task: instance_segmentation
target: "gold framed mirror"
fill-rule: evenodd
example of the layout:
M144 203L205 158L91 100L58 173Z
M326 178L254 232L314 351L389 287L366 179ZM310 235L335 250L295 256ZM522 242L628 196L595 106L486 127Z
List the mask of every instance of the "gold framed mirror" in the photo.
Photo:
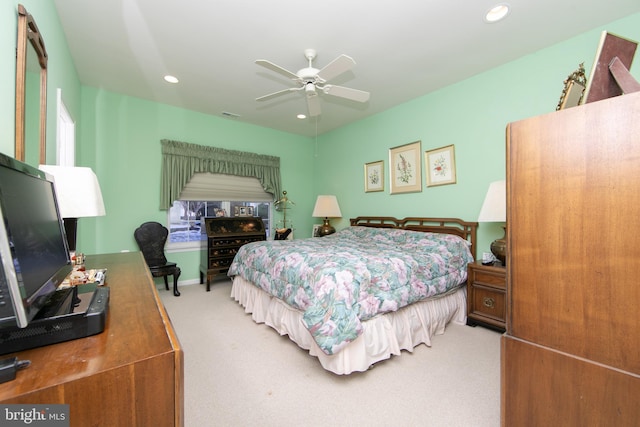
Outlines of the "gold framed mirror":
M18 4L18 21L16 69L16 125L15 158L30 164L46 164L46 119L47 97L47 55L43 39L33 18L26 10L23 5Z
M579 68L567 77L564 82L564 87L559 101L556 108L556 111L577 106L582 103L585 92L585 89L587 85L587 80L585 74L584 63L580 63Z

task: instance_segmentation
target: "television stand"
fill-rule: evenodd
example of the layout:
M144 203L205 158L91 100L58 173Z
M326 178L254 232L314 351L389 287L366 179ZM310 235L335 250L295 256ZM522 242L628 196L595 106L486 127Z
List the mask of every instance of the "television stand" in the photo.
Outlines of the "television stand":
M110 295L109 287L98 287L91 291L85 292L77 292L77 288L72 292L65 296L62 304L55 300L52 314L34 318L25 328L16 327L9 329L3 329L0 333L0 355L21 351L89 336L101 333L105 327ZM64 308L69 306L69 299L73 300L76 296L81 301L77 307L69 307L74 311ZM47 312L49 308L46 304L41 311ZM61 305L62 309L58 309Z
M171 321L163 305L151 275L140 252L87 255L85 264L87 269L103 268L108 270L107 286L110 290L109 310L104 331L93 336L20 352L13 355L22 360L31 360L30 367L18 372L14 380L0 385L0 404L68 404L70 427L81 427L93 425L184 427L184 354Z

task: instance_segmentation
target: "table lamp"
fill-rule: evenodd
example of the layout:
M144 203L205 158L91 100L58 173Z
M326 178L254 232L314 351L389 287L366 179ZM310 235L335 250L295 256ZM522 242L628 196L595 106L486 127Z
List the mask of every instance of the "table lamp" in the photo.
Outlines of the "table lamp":
M478 218L478 222L506 222L506 180L492 182L490 185L486 195ZM491 251L496 258L506 265L506 225L503 227L505 234L504 236L493 241L490 246Z
M78 217L93 217L105 215L105 209L98 180L91 168L47 165L39 165L40 169L53 176L57 199L61 217L63 218L69 249L73 257L76 250L77 223Z
M341 218L341 212L335 195L318 195L312 215L314 217L324 217L324 222L318 231L318 236L323 236L335 233L335 228L330 224L329 219L330 217L335 218Z

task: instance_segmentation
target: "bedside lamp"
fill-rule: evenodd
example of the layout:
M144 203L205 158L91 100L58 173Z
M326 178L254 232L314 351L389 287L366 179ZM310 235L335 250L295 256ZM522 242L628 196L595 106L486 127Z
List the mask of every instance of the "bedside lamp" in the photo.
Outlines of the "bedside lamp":
M506 222L506 180L491 182L486 195L478 218L478 222ZM506 225L503 227L505 231L505 235L501 238L497 239L491 243L490 248L496 258L506 265Z
M335 195L318 195L316 203L312 215L314 217L324 217L324 222L318 231L318 235L322 237L323 236L335 233L335 228L329 224L329 217L337 218L341 217L341 212Z
M69 249L73 256L76 249L77 223L78 217L93 217L105 215L105 209L98 180L91 168L85 167L74 167L47 165L39 165L40 169L53 176L57 199L61 217L63 218Z

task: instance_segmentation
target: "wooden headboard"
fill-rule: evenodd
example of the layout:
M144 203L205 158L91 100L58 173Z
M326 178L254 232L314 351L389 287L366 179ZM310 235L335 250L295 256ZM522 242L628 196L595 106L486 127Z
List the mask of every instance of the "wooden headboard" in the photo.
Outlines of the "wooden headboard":
M475 259L476 237L478 222L469 222L456 218L437 218L415 217L409 217L402 219L398 219L390 217L364 216L360 216L355 218L350 219L350 226L362 226L380 228L390 228L426 232L453 234L461 237L470 242L470 249L471 253Z

